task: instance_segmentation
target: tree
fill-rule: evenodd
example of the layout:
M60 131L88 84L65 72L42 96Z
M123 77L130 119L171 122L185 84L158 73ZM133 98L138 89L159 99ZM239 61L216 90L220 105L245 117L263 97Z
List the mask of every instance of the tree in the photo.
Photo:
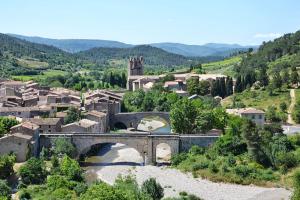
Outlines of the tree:
M6 181L5 180L1 180L0 178L0 197L2 199L1 197L3 197L7 199L11 199L11 190L9 186L8 186Z
M258 80L262 85L263 86L267 86L269 83L269 76L267 75L266 66L261 66L260 71L259 69Z
M189 100L187 98L183 98L185 99L180 100L176 103L174 105L171 110L170 114L171 126L173 130L177 133L184 134L189 134L193 133L196 127L197 109L193 103Z
M210 92L210 82L205 80L201 81L199 83L199 89L198 94L203 96L209 94Z
M244 139L245 139L247 146L248 152L251 158L258 163L263 165L266 166L270 166L270 164L268 159L264 152L262 151L260 143L261 140L259 134L258 130L255 124L255 123L248 119L244 121L242 127L242 134Z
M275 88L279 88L279 90L282 86L282 80L281 76L279 72L275 72L273 75L272 80L272 84L273 84Z
M227 77L226 80L226 96L229 96L233 94L233 79L231 77Z
M291 78L291 82L294 84L298 84L299 82L299 75L297 71L296 67L292 67Z
M238 76L236 80L235 91L237 93L244 91L243 90L242 81L242 77L240 76Z
M70 180L77 181L81 181L82 179L82 171L78 162L77 161L72 159L66 155L62 158L60 165L60 168L61 174L65 176Z
M190 95L199 94L200 92L199 82L199 78L197 77L192 77L188 79L187 82L187 90Z
M122 176L118 176L116 180L115 179L114 188L117 190L122 192L124 197L129 200L133 199L144 200L152 200L152 198L147 194L141 191L138 184L135 179L131 176L127 176L123 177Z
M15 155L2 155L4 156L0 156L0 179L5 179L7 178L14 173L13 166L16 160L16 159Z
M289 72L287 68L284 68L282 72L282 82L285 84L289 84L290 82L290 76Z
M163 198L164 194L164 190L159 183L158 184L154 178L150 178L143 183L141 188L144 193L149 194L152 198L154 200L159 200Z
M19 122L15 119L7 117L0 117L0 137L2 137L2 136L10 131L10 128L18 124Z
M74 107L70 107L67 112L67 115L65 119L65 124L67 124L75 122L81 119L81 115L80 111L76 108Z
M286 112L287 110L287 104L285 102L281 102L280 104L280 108L282 112Z
M143 101L142 106L143 111L147 112L148 111L153 111L155 106L154 99L153 101L154 96L151 92L147 92L145 96Z
M43 183L46 177L47 172L46 172L44 164L42 160L32 157L26 163L20 167L19 172L19 174L21 178L22 183L27 184L25 185L32 184L38 184Z
M64 138L58 138L54 140L54 153L57 155L66 155L73 158L77 155L77 150L76 148L68 139Z

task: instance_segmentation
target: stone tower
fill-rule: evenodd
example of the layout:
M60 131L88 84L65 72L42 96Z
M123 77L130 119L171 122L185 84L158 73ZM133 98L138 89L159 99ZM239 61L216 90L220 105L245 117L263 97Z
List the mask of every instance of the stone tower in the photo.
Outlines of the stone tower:
M143 75L144 70L143 68L144 60L142 56L138 58L133 57L135 58L130 58L128 64L128 77L130 76Z

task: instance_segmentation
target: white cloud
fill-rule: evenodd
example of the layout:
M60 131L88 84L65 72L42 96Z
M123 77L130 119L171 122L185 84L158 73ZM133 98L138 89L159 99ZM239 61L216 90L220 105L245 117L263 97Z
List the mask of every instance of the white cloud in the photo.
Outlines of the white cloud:
M270 39L277 38L283 35L280 33L258 33L254 35L254 38L269 38Z

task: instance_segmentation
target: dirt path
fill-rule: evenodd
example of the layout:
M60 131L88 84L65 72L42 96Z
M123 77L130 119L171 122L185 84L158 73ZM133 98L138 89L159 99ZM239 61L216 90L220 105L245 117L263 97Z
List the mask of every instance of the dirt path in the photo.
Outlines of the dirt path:
M296 102L295 95L295 89L291 89L290 92L291 99L291 103L288 110L288 116L287 123L290 124L297 124L293 121L292 116L292 111L294 107Z

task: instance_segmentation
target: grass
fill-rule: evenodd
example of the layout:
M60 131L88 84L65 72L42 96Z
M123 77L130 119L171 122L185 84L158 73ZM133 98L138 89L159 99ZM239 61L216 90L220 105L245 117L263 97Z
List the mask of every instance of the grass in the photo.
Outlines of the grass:
M232 105L234 96L235 96L237 102L243 103L246 107L252 107L260 109L265 110L270 106L272 105L277 107L278 109L281 102L286 102L288 106L289 105L291 100L290 97L290 91L286 89L282 89L282 91L277 91L271 96L270 96L268 91L264 90L246 90L241 93L237 93L233 95L222 100L222 106L227 108L231 106Z
M67 74L67 72L59 70L48 70L44 72L42 73L44 74L36 75L27 75L13 76L12 78L15 80L26 81L33 80L37 80L44 79L48 77L51 77L61 75L63 76Z
M42 68L48 68L49 64L45 62L41 62L37 60L32 59L28 59L22 58L23 59L18 59L18 64L19 64L24 67L32 68L36 69L37 68L41 69Z
M236 56L220 61L208 63L203 64L202 66L204 70L208 73L215 73L222 74L230 76L233 76L234 74L234 73L233 69L235 65L241 62L242 58L241 56Z

